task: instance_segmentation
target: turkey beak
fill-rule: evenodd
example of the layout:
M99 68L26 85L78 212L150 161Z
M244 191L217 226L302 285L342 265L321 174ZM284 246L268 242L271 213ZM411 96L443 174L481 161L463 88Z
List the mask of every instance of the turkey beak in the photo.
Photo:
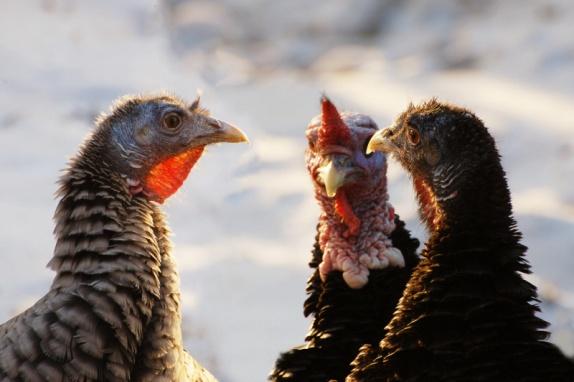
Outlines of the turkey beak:
M377 131L371 138L368 143L366 150L366 154L370 154L379 151L386 153L391 152L396 146L393 142L391 138L393 135L393 131L390 127L382 130Z
M248 138L245 133L238 128L233 125L223 121L211 117L207 117L207 127L208 131L203 135L202 139L206 144L222 142L235 143L245 142L249 142Z
M348 155L342 154L331 154L326 157L326 160L322 166L318 169L318 176L322 183L323 183L328 197L333 197L337 194L338 189L352 180L353 176L361 171L353 164L351 159Z

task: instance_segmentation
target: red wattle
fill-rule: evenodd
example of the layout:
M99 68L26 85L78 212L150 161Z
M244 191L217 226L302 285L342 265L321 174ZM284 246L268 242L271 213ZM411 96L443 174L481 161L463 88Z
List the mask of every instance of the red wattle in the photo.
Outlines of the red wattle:
M359 233L359 230L361 225L361 221L355 214L345 192L340 190L339 190L335 197L335 209L337 213L341 218L348 228L350 235L355 236Z
M204 147L200 147L194 148L168 158L155 165L148 173L144 181L144 189L152 195L152 199L161 203L177 191L181 186L187 177L193 167L203 153Z

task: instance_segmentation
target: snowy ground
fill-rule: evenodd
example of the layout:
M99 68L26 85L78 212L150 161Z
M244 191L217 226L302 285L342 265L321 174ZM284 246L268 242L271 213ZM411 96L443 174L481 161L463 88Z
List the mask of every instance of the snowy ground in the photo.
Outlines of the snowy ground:
M121 94L166 89L191 99L201 87L204 103L217 116L241 126L251 137L251 145L221 145L210 149L192 173L185 187L166 205L182 279L186 343L191 352L225 382L263 381L279 351L301 342L309 322L301 316L308 259L318 212L303 163L305 125L318 111L320 93L325 90L341 108L369 113L383 126L409 103L434 96L467 106L481 116L497 138L508 175L519 225L525 236L537 283L544 297L544 317L552 322L553 339L574 354L574 339L574 171L574 29L570 22L574 7L565 0L536 5L535 1L506 2L498 8L468 9L470 1L451 6L446 2L380 2L386 9L365 0L355 3L356 18L348 17L349 0L338 0L338 7L322 12L322 22L270 5L253 7L253 0L231 3L227 0L205 2L135 0L86 2L71 0L32 0L25 2L0 2L0 235L0 322L28 306L48 289L52 275L45 267L53 247L51 216L56 205L53 195L59 171L89 130L94 117ZM392 201L418 237L425 235L416 217L410 184L396 163L391 163L389 171ZM280 12L285 18L272 18L273 12ZM381 19L368 18L377 11Z

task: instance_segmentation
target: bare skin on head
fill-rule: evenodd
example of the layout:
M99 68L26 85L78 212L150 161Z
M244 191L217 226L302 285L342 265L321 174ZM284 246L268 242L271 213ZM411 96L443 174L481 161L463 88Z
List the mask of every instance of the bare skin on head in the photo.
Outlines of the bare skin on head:
M386 158L381 154L366 155L364 151L368 141L377 128L372 119L365 115L353 113L339 113L335 106L324 96L322 102L322 114L313 119L307 129L307 135L309 146L306 155L307 167L315 187L316 198L322 206L323 212L320 218L319 240L324 256L319 268L322 280L333 270L342 271L345 282L352 288L360 288L367 283L370 269L381 269L391 266L404 267L404 260L400 251L392 246L391 242L388 238L394 229L394 210L388 201L386 177Z
M167 95L148 99L144 98L137 100L130 98L118 102L111 115L102 117L99 123L102 127L114 125L109 128L115 158L110 158L126 178L132 194L143 193L148 199L161 203L178 190L201 155L206 145L221 142L244 142L248 140L243 132L229 123L213 118L208 111L199 105L199 98L189 105L176 98Z
M99 119L92 135L88 137L60 180L59 203L55 213L55 229L56 245L49 267L57 273L47 294L26 311L0 326L0 380L16 380L151 381L166 380L211 382L216 380L184 351L182 343L178 277L170 252L167 226L157 203L162 203L180 187L206 145L218 142L241 142L247 139L239 129L209 116L208 112L199 106L199 99L189 105L172 95L126 97L120 100L109 113Z

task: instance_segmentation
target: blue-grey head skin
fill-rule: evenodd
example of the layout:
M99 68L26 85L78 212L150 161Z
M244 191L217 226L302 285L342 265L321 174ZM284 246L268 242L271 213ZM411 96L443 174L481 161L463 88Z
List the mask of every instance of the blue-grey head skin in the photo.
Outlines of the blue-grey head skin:
M123 97L116 102L108 114L104 114L98 118L94 132L85 142L80 152L72 162L76 168L100 166L123 177L133 195L141 193L150 200L162 202L179 188L200 156L204 147L210 144L221 142L248 142L246 135L235 126L212 117L207 110L199 106L199 98L189 104L174 96L163 94L159 95L133 96ZM163 166L159 172L158 165Z
M100 116L97 122L98 126L96 133L105 135L109 140L111 158L127 175L143 173L147 169L161 160L192 148L220 142L243 142L248 140L243 132L230 124L212 117L208 111L200 106L198 98L189 104L174 96L167 95L157 96L129 96L121 98L113 107L109 114Z

